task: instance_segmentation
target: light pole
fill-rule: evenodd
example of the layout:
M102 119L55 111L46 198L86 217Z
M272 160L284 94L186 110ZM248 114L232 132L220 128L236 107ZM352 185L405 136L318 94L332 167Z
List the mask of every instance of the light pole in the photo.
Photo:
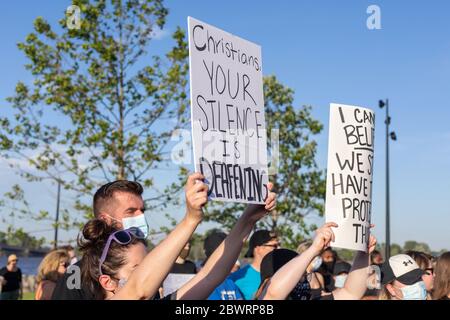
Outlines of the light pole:
M57 185L58 183L57 194L57 203L56 210L55 223L54 244L54 248L55 250L58 246L58 227L59 219L60 201L60 196L61 182L58 178Z
M379 107L381 108L386 107L386 117L385 121L386 127L386 230L385 253L385 260L389 259L390 255L390 196L389 183L390 185L389 178L389 140L392 139L393 141L398 140L394 131L390 132L389 129L390 121L391 119L389 115L389 102L387 98L385 101L379 99Z

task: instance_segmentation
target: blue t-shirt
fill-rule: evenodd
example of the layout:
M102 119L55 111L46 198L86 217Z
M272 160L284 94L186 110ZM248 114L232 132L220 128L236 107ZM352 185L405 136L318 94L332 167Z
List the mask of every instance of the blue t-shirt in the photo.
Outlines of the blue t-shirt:
M260 283L260 273L256 270L249 264L248 264L230 275L229 277L238 287L244 296L245 300L252 300L254 297L254 295L259 287Z
M220 284L211 294L208 298L208 300L243 300L244 298L242 294L237 286L233 281L226 277L225 281Z

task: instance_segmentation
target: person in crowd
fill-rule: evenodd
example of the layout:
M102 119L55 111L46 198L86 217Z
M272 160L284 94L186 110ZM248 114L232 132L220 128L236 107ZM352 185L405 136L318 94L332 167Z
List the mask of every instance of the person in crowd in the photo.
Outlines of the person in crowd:
M23 295L22 286L22 274L21 270L18 266L18 257L14 254L8 255L8 257L6 266L0 269L0 278L2 282L1 286L2 290L0 294L0 300L15 300L22 299Z
M383 263L383 257L381 253L377 250L374 250L371 255L371 265L376 265L380 268Z
M316 271L321 274L324 280L324 288L326 292L330 292L332 291L334 287L333 278L333 272L334 266L337 260L337 254L331 247L327 247L322 253L321 256L322 260L322 264L321 267Z
M244 300L243 296L236 284L228 277L219 285L215 288L208 298L208 300ZM205 264L209 258L220 245L227 237L227 234L216 230L207 236L204 241L204 252L206 257ZM232 267L234 268L236 264Z
M96 192L93 199L93 210L95 218L103 220L106 224L110 225L114 224L117 228L124 229L135 227L140 230L147 239L149 228L144 213L145 210L142 196L143 190L142 186L138 182L123 180L118 180L106 184L99 188ZM202 219L202 214L201 207L207 202L207 185L201 182L205 178L199 173L194 173L188 177L185 190L187 200L186 213L184 217L181 221L166 239L167 240L160 243L161 249L165 249L160 258L155 257L155 264L153 267L159 271L155 273L155 278L159 279L161 274L166 275L185 244L188 240ZM80 288L71 288L69 278L73 272L70 267L63 278L59 279L53 293L52 299L57 300L91 300L95 298L91 291L82 282ZM83 274L83 266L82 261L78 261L74 266L80 269ZM163 261L162 268L158 262ZM170 265L165 270L167 262ZM177 255L172 260L173 254Z
M67 250L63 249L58 249L50 252L46 255L38 267L37 282L38 285L35 294L35 300L50 300L51 298L57 282L59 278L63 277L64 273L65 273L67 268L70 264L70 256Z
M450 300L450 252L445 252L438 258L436 263L435 270L434 274L435 274L434 282L433 297L434 300Z
M258 291L259 295L256 298L260 300L282 300L288 297L303 300L312 299L308 282L305 278L305 272L308 266L314 258L322 253L334 240L334 234L331 228L339 226L335 222L330 222L325 224L316 231L316 235L311 246L299 256L290 256L287 263L283 262L281 267L271 276L269 281L264 281ZM358 251L355 256L351 269L347 277L343 288L338 288L332 291L331 294L324 294L318 298L322 300L357 300L361 299L366 289L366 284L368 277L368 271L370 260L369 256L376 246L376 240L374 236L370 235L368 246L368 253Z
M426 253L422 252L414 251L411 250L404 253L413 258L417 264L424 272L422 279L425 285L427 292L427 300L432 300L432 296L431 296L433 288L434 280L434 270L432 262L433 258L432 256Z
M170 273L181 274L194 274L197 272L195 263L187 259L190 253L190 249L191 247L190 242L187 242L185 246L176 260L170 271Z
M147 253L144 243L145 235L136 226L123 230L113 224L108 224L104 219L94 219L87 223L78 242L80 250L83 254L81 261L82 280L95 299L129 299L133 300L148 299L154 297L177 257L197 226L197 221L189 222L190 230L174 229L163 242ZM227 237L211 255L201 270L189 281L176 291L163 299L206 299L217 286L223 282L237 259L245 239L259 220L275 207L275 194L271 192L272 184L268 183L269 194L264 205L249 205L234 226ZM207 203L207 186L202 182L194 182L205 178L198 174L190 175L187 183L186 200L188 208L197 211L197 215L200 221L203 215L202 208Z
M271 281L271 279L276 272L287 263L299 255L296 252L288 249L280 249L276 249L267 254L263 259L261 263L261 272L260 270L261 283L255 295L255 299L261 299L264 295L264 290L266 290L268 285ZM303 278L288 295L287 300L311 300L311 288L309 282Z
M426 300L427 296L426 286L422 278L425 272L419 267L411 256L404 254L399 254L389 258L388 260L384 262L381 268L381 282L382 286L379 298L381 300Z
M66 250L69 256L70 260L70 265L73 265L77 263L78 261L77 257L76 256L75 250L71 245L67 245L60 248L61 249Z
M343 288L347 277L351 269L351 265L348 263L344 261L339 261L335 263L333 271L333 276L334 288Z
M163 283L163 286L160 290L160 298L178 289L189 280L197 273L197 268L194 262L186 259L189 255L191 246L189 241L185 246L176 260L169 273Z
M321 255L317 255L311 262L308 266L306 272L306 278L308 281L310 286L312 298L313 299L321 296L325 286L324 279L321 273L317 272L322 265L322 259ZM308 239L300 243L296 251L299 254L301 254L307 250L312 244L312 240Z
M252 258L251 262L230 275L230 279L237 285L244 296L245 300L252 300L260 284L260 265L262 260L266 254L279 247L279 244L277 236L267 230L258 230L253 233L250 239L248 251L245 255L246 258Z

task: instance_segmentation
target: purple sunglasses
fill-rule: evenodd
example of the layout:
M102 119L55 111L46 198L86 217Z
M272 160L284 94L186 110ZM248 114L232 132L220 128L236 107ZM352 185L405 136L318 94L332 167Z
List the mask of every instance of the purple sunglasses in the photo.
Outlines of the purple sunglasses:
M106 259L112 240L113 240L122 245L126 245L130 243L134 237L140 239L146 239L144 233L139 229L135 227L131 227L131 228L123 230L119 230L114 232L110 235L104 248L100 259L99 266L99 274L103 276L102 266Z

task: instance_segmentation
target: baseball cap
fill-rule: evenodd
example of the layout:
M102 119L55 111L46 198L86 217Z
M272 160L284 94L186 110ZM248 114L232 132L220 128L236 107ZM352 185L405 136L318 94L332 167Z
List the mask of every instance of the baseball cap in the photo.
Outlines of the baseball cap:
M349 273L351 268L351 265L348 263L344 261L339 261L335 263L333 270L333 275L337 276L338 275L342 273Z
M253 251L255 247L260 246L266 243L275 238L276 238L276 235L272 233L267 230L258 230L253 233L250 239L249 243L249 247L247 252L245 255L246 258L253 257Z
M261 262L260 271L261 283L267 278L272 277L276 272L279 269L288 262L297 256L298 254L294 251L287 249L275 249L266 255Z
M207 258L212 255L213 252L217 249L227 236L225 233L217 231L216 231L208 235L204 241L204 251Z
M392 282L394 279L406 285L411 285L421 280L421 276L425 273L419 267L413 258L405 254L401 254L393 256L388 260L384 262L381 267L381 281L383 285Z

